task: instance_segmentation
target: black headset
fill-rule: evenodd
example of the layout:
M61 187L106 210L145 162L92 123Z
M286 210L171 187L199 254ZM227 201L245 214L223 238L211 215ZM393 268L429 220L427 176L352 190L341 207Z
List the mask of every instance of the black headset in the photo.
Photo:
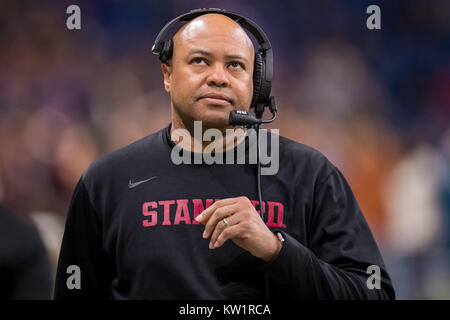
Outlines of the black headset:
M269 40L263 30L255 23L249 19L234 13L228 12L224 9L212 8L202 8L189 11L188 13L178 16L165 25L156 38L152 50L153 54L157 55L159 59L162 63L166 63L172 57L173 51L173 43L172 39L167 39L169 33L179 22L186 23L199 16L210 13L215 13L222 14L234 20L251 33L256 39L260 47L255 53L254 61L253 82L253 97L249 108L253 108L257 118L261 118L266 106L269 106L271 112L275 117L276 107L274 97L270 95L272 83L273 71L273 57L272 48ZM261 120L257 121L251 121L247 124L261 123L270 122L267 120ZM242 111L239 115L235 113L236 117L242 116Z

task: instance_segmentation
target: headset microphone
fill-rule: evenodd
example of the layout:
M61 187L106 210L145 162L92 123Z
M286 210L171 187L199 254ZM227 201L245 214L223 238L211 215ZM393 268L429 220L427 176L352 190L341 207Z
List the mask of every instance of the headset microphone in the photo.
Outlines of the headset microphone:
M259 117L256 117L243 110L234 110L230 112L229 119L229 124L233 126L240 126L247 127L252 126L256 124L266 123L270 123L274 121L276 117L277 110L274 97L270 96L269 108L273 115L271 119L265 120L261 119L262 114L259 115Z
M263 121L249 114L248 112L240 110L234 110L230 112L229 119L229 124L233 126L242 126L247 127L255 124L259 124Z

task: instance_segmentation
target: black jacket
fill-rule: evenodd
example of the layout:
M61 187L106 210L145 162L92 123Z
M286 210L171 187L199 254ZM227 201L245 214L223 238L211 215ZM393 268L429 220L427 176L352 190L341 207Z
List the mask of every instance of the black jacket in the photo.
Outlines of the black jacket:
M312 148L279 136L279 172L275 175L262 175L261 180L266 225L274 232L279 231L284 235L285 241L279 254L273 262L265 263L228 240L221 248L213 250L208 249L209 239L202 239L203 227L193 219L204 209L218 199L241 196L247 196L259 211L255 164L173 164L170 155L174 145L169 136L170 124L163 129L119 150L106 155L95 161L82 176L75 190L68 214L58 267L55 290L55 299L84 298L144 299L264 299L267 288L270 299L394 299L395 294L381 256L370 230L348 184L340 171L319 152ZM378 265L381 271L381 289L369 289L366 282L369 276L366 269L371 265ZM70 275L66 269L71 265L79 265L81 273L81 289L68 289L66 281ZM247 151L251 143L247 137L245 141ZM265 275L269 275L268 288L265 284Z

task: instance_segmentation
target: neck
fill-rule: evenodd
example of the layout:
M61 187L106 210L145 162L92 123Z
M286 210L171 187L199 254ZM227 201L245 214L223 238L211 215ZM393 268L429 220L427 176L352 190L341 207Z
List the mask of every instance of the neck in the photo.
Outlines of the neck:
M199 127L195 125L193 121L187 124L180 119L179 117L172 113L172 123L170 131L170 135L175 144L182 148L190 151L191 152L208 153L214 150L218 152L224 152L234 148L244 140L246 136L246 128L234 128L230 126L219 128L212 128L201 126ZM203 136L208 129L215 129L219 130L221 134L216 138L215 134L210 141L204 141ZM176 134L174 135L175 130L176 130ZM208 150L204 150L207 148L208 146Z

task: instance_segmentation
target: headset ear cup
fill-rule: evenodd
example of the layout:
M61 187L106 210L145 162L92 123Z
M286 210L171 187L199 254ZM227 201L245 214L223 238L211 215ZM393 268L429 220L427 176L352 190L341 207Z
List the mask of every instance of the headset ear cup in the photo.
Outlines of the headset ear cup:
M260 95L262 82L262 78L264 70L263 60L261 54L259 52L255 54L254 62L253 79L253 96L250 108L253 108L258 104Z
M159 56L160 61L164 63L165 63L172 57L173 49L173 43L172 39L168 39L170 40L165 41L163 47Z

